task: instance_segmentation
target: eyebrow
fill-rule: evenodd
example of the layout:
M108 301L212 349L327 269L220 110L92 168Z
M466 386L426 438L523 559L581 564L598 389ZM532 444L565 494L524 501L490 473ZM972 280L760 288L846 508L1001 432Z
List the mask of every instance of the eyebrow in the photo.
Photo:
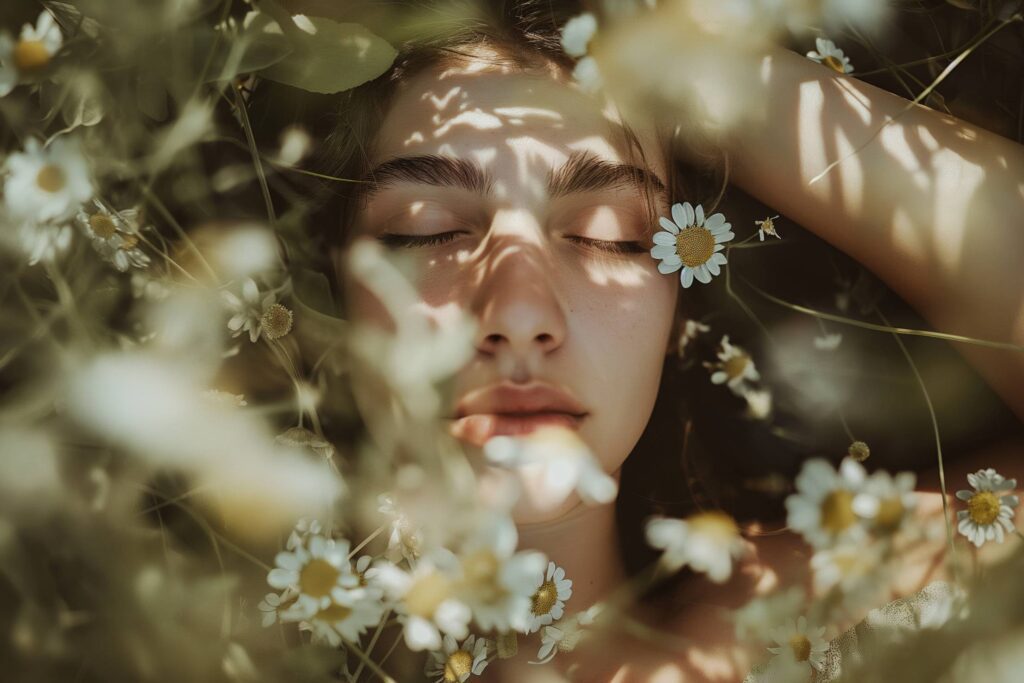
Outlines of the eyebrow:
M366 181L369 185L365 197L369 197L390 185L404 182L439 187L456 187L483 195L491 194L494 179L474 161L438 155L421 155L393 158L375 167L367 176ZM608 161L600 158L591 152L573 152L562 166L549 172L547 179L547 195L552 199L574 194L622 188L650 189L659 194L668 194L665 185L655 173L634 165Z

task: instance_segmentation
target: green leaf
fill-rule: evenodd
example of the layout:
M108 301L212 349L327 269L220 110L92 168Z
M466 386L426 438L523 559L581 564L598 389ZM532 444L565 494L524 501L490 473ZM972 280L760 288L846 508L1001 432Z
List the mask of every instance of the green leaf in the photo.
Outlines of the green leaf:
M265 78L315 93L330 94L347 90L378 77L392 65L397 53L391 45L359 24L337 22L325 18L296 15L291 18L293 23L283 33L292 44L293 52L261 73Z

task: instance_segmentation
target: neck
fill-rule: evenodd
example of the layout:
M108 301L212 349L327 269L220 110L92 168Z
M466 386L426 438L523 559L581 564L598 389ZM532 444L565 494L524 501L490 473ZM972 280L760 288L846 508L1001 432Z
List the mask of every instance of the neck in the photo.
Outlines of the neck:
M519 530L519 548L542 551L557 565L565 570L567 578L572 579L572 596L566 604L566 616L581 611L602 600L626 579L626 572L618 549L614 502L591 507L580 503L568 513L553 521L521 525Z

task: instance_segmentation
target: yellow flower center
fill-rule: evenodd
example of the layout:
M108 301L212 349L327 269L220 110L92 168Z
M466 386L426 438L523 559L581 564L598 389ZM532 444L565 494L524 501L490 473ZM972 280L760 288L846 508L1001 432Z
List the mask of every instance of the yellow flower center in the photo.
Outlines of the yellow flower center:
M760 222L761 224L761 229L766 233L770 235L775 235L774 218L769 217Z
M314 619L319 619L328 623L335 623L343 621L352 613L351 608L334 603L329 606L320 610L315 614Z
M738 528L732 517L720 511L708 511L693 515L686 520L696 534L712 537L724 541L737 537L739 532Z
M444 679L446 683L459 683L463 677L471 673L473 659L472 655L464 650L458 650L450 655L447 660L444 669Z
M865 461L870 455L870 448L864 441L854 441L848 448L848 455L859 462Z
M315 558L305 565L300 573L299 580L300 588L302 592L315 598L325 597L330 594L340 575L340 571L335 567L323 559Z
M34 40L24 40L18 42L12 52L12 61L18 72L29 73L40 70L50 63L51 55L43 42Z
M58 166L51 164L47 164L41 168L37 175L36 180L37 185L43 190L48 192L55 193L64 188L66 180L63 170Z
M439 573L433 572L418 579L412 586L405 596L405 605L410 614L430 620L437 609L450 595L450 583L448 579Z
M696 226L691 226L680 231L676 238L676 251L683 264L689 267L694 267L707 262L714 253L715 241L710 231L705 228Z
M905 509L900 498L898 496L881 500L878 511L875 517L875 526L880 529L886 532L894 531L899 525L903 518Z
M507 591L498 583L498 574L500 567L500 562L493 552L487 549L481 549L465 557L462 564L466 585L481 601L489 603L497 602Z
M742 377L746 369L750 362L750 357L743 352L723 362L722 367L730 381L737 378Z
M110 217L101 213L97 213L89 218L89 225L95 235L103 239L108 239L114 235L116 231L116 224Z
M837 72L841 74L845 73L844 66L840 60L831 55L828 55L823 58L822 63Z
M811 650L811 644L808 638L804 635L800 634L796 634L790 638L789 645L796 660L801 662L809 660Z
M822 502L820 507L822 528L835 535L839 534L856 522L856 516L853 510L852 503L854 497L851 492L843 489L836 489L828 494Z
M261 322L265 335L270 339L277 339L286 335L291 331L293 322L293 313L283 305L275 303L270 306L263 314L261 318Z
M998 516L1000 508L1000 501L998 497L990 491L983 491L977 493L970 498L967 503L970 517L972 521L979 525L988 525L993 523Z
M545 581L532 597L532 610L534 615L538 616L542 616L549 613L553 608L557 601L557 589L556 584L552 581Z

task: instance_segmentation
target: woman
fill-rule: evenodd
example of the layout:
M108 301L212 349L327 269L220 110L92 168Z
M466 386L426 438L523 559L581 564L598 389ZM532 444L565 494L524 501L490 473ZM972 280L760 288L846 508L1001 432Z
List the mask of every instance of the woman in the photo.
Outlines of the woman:
M676 275L663 275L649 252L658 221L678 201L702 202L710 215L712 195L696 196L701 174L680 171L664 124L622 120L613 108L583 91L571 78L573 63L561 50L558 31L580 8L512 3L495 14L506 22L460 34L441 46L407 48L388 74L353 92L327 153L330 174L369 180L345 198L338 264L353 246L366 240L413 261L418 302L407 313L444 326L459 313L478 320L473 357L457 374L447 415L450 433L465 444L484 495L497 496L511 477L531 488L527 473L489 466L481 451L492 436L529 434L550 423L574 430L593 451L605 472L617 478L648 425L689 294ZM733 183L863 263L944 332L1024 343L1019 255L1024 253L1024 230L1012 221L1024 204L1024 151L1013 143L922 107L905 110L905 100L778 49L762 57L764 118L732 130L724 141ZM789 583L805 578L808 553L795 535L749 536L749 553L728 583L713 587L700 577L688 577L655 624L678 637L674 645L624 637L557 658L558 666L576 665L578 680L740 680L757 656L734 642L732 626L716 608L741 605L782 577ZM629 574L617 541L615 505L583 506L575 495L559 503L526 494L513 509L522 547L543 550L573 581L572 612L610 596ZM1018 354L961 344L961 350L1018 416L1024 416L1024 359ZM385 326L393 324L377 300L357 282L346 282L353 319ZM965 472L986 466L1017 476L1011 445L994 452L964 456L952 470ZM940 541L907 569L899 585L910 592L941 574L926 562L944 551ZM488 667L485 679L522 680L532 649ZM897 118L875 140L814 184L811 180L886 120ZM921 503L918 514L942 515L937 493ZM819 120L828 121L845 134L833 138ZM932 491L936 482L924 475L921 490Z

